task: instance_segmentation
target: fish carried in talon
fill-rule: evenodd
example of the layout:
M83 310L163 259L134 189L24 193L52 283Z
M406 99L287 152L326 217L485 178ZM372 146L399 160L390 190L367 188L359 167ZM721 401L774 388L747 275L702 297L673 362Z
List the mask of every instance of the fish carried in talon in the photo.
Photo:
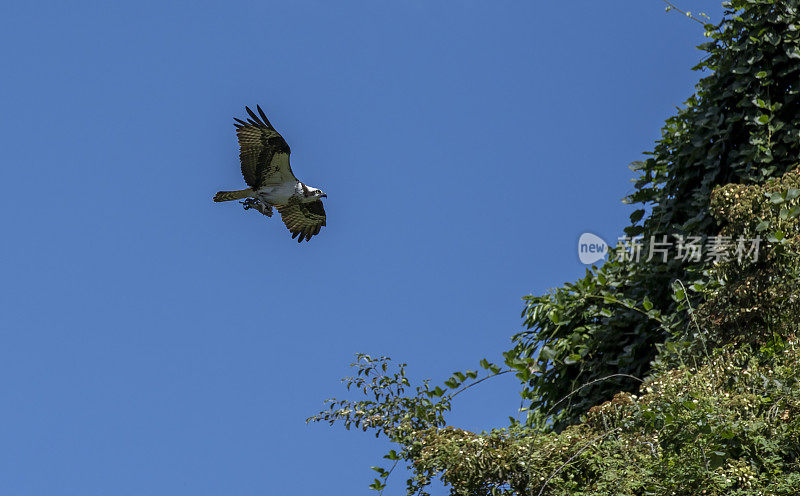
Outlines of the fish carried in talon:
M251 209L255 209L264 215L268 217L272 217L273 213L273 208L268 204L263 203L257 198L247 198L246 200L238 203L242 204L245 210Z
M326 215L321 198L327 198L326 194L319 189L302 183L295 177L289 163L290 148L281 135L274 129L261 108L257 105L258 115L246 106L249 118L245 121L234 117L236 131L240 148L241 171L248 188L234 191L218 191L212 200L216 202L240 200L245 210L254 209L268 217L272 216L274 207L279 212L284 223L298 242L310 240L312 236L317 235L326 223Z

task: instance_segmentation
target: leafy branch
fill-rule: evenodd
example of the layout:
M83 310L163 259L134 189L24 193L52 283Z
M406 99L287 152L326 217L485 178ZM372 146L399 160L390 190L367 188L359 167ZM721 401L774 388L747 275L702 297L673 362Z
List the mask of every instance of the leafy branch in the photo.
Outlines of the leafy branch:
M346 429L355 428L364 431L372 430L378 438L382 433L391 441L400 445L400 451L392 449L383 457L394 462L391 468L372 467L379 475L369 487L380 492L384 490L387 480L400 460L406 459L410 464L416 459L423 444L424 433L433 432L446 426L445 413L450 411L453 398L465 391L491 378L514 372L521 378L528 378L537 370L532 360L523 360L507 355L505 368L484 359L480 360L480 367L488 373L481 378L476 370L457 371L440 386L432 387L427 379L413 388L406 374L407 363L400 363L394 368L389 357L375 357L365 354L356 354L356 360L350 365L357 370L357 375L341 379L348 391L354 389L369 398L355 401L331 399L326 400L328 408L307 419L307 423L315 422L342 423ZM409 487L420 488L428 483L424 475L418 474L407 481Z

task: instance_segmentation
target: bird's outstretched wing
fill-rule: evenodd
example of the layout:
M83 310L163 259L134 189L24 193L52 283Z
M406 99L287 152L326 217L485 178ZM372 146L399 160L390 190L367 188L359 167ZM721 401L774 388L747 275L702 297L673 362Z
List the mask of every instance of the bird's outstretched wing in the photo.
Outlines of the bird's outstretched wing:
M274 129L261 108L257 105L258 116L247 106L246 110L250 117L246 122L234 117L240 150L241 171L247 185L254 190L257 190L264 184L280 177L280 181L287 181L295 179L289 163L290 148L281 135ZM280 176L276 176L278 172Z
M286 205L275 205L281 215L283 222L292 234L292 238L298 237L298 242L307 241L313 236L319 233L321 228L326 225L326 216L322 201L318 200L310 202L301 202L298 198L292 197Z

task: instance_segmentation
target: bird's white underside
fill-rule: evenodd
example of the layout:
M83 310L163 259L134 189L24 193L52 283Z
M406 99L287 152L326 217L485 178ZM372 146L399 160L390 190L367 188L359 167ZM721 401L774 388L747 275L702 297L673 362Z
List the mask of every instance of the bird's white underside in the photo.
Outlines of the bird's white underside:
M299 184L296 180L291 182L285 182L274 185L263 186L256 193L259 199L263 202L273 205L282 205L288 203L289 198L297 194L297 185Z

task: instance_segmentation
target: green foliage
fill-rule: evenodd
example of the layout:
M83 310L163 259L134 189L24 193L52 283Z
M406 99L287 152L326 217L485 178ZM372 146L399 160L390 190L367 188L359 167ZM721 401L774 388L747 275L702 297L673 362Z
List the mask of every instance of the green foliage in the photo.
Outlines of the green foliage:
M584 423L567 427L560 433L513 428L481 435L450 427L424 433L425 447L420 450L413 469L441 475L454 495L490 496L495 494L556 495L659 495L688 494L725 495L796 495L800 482L800 349L795 339L782 348L768 351L750 349L719 349L699 368L682 367L661 373L644 385L642 397L620 392L610 401L589 410Z
M396 463L406 460L412 476L407 480L407 494L427 495L426 488L436 476L449 486L453 495L474 496L507 495L584 495L589 496L703 494L710 495L795 495L800 479L800 341L792 335L783 342L760 347L726 345L715 350L698 366L682 366L657 373L641 387L641 396L620 392L610 401L589 409L582 422L557 433L514 423L508 428L478 434L446 425L443 413L449 410L453 396L464 389L432 390L426 383L408 397L401 391L410 386L404 373L382 369L388 360L360 356L355 365L362 374L345 380L346 384L360 383L361 393L381 401L334 402L340 406L313 416L309 421L341 421L386 434L400 446L383 457L395 463L389 469L373 467L379 476L370 487L382 491ZM512 371L487 364L487 369L498 368L483 379ZM467 387L480 381L476 372L473 378L466 375ZM371 378L358 381L364 374Z
M718 25L705 25L709 42L698 47L708 55L694 70L709 72L676 115L667 120L660 139L646 160L632 164L636 173L635 192L624 201L643 205L631 215L631 224L625 231L627 236L643 235L645 240L691 236L709 237L717 233L720 227L709 209L710 192L717 186L732 183L757 184L782 174L796 164L800 149L800 2L794 1L739 0L726 3L727 17ZM618 391L635 391L637 382L625 376L647 377L660 346L692 325L686 310L703 302L700 294L676 288L675 281L687 281L687 285L705 286L709 260L695 263L674 259L664 262L657 258L650 261L608 261L600 268L593 267L582 279L555 289L542 296L527 296L523 316L528 330L516 335L514 353L523 358L537 357L543 373L532 380L525 392L533 411L546 411L580 385L614 374L625 374L597 382L567 403L559 405L552 424L557 430L577 421L588 408L612 397Z
M377 437L382 434L401 447L400 451L390 450L383 458L394 462L388 470L382 467L371 467L379 475L369 487L379 491L385 489L385 482L401 459L413 464L420 458L422 449L428 444L425 433L436 432L445 425L444 413L451 410L452 399L463 391L492 377L514 372L521 381L528 381L536 371L533 362L510 358L506 359L506 368L482 359L479 366L485 371L481 378L481 373L473 370L457 371L441 385L432 388L427 380L420 385L412 387L406 375L406 364L402 363L393 368L390 358L356 354L356 361L350 365L358 371L356 375L342 380L349 392L352 388L368 398L356 401L327 399L328 408L309 418L306 422L342 423L346 429L355 428L365 431L372 430ZM408 494L427 494L424 490L436 472L414 468L414 476L407 480Z
M706 270L706 283L695 286L704 301L695 314L697 324L671 336L671 346L664 348L657 359L661 368L701 357L704 350L728 344L743 344L763 345L793 333L800 318L800 221L800 169L796 169L779 178L769 180L765 184L748 186L733 184L718 188L712 193L710 207L714 216L723 227L719 234L730 239L758 239L757 259L750 258L723 260Z

